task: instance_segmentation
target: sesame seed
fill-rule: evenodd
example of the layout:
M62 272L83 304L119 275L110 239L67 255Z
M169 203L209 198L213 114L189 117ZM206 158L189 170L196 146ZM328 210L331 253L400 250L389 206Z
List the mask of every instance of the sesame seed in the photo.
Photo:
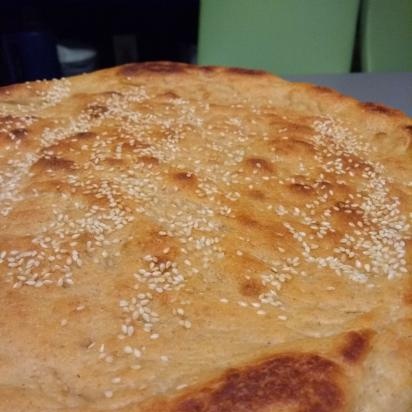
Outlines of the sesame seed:
M133 353L133 348L130 346L128 345L124 347L123 350L125 353L129 354Z
M105 390L104 392L104 396L107 398L112 398L113 396L113 391L111 390Z
M191 321L187 320L185 320L183 324L186 329L190 329L192 325Z

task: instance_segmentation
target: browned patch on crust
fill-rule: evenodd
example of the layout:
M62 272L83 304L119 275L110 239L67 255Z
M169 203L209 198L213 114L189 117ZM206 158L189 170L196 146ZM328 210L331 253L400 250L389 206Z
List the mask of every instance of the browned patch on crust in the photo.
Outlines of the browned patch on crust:
M287 126L287 130L286 133L290 134L295 135L298 133L303 134L304 136L312 134L314 131L312 127L304 124L292 123L287 123L286 128ZM290 140L298 143L302 143L311 146L313 146L305 141L294 138Z
M187 64L181 63L162 61L151 62L127 64L120 68L119 73L124 76L134 76L142 73L177 74L196 70L208 73L215 72L225 72L231 74L239 75L258 76L267 75L268 73L264 71L245 68L233 68L231 67L223 68L215 66L192 66Z
M121 247L121 253L126 254L135 253L136 249L142 251L142 256L149 254L156 257L159 263L169 260L173 261L176 257L179 249L175 245L173 238L166 236L160 236L159 231L163 229L153 222L142 218L138 225L134 225L134 230L139 230L143 235L139 238L128 240L123 243ZM165 248L169 249L168 254L164 253Z
M18 117L10 115L5 115L1 116L0 114L0 124L8 122L13 122L18 120ZM1 87L0 89L1 91Z
M160 95L163 97L171 99L178 99L180 96L174 92L170 90Z
M96 137L96 133L90 132L79 132L73 136L73 138L77 138L83 140L90 140L95 138Z
M0 125L5 124L5 125L16 124L22 121L22 118L26 119L27 120L33 120L37 119L37 117L32 115L28 116L24 116L20 117L19 116L7 115L0 115Z
M122 159L112 158L107 158L101 163L103 163L109 166L120 166L124 164L126 162Z
M65 159L54 157L50 157L48 158L42 157L33 165L33 169L38 170L71 170L73 169L75 164L73 161Z
M277 136L269 142L269 144L276 147L278 154L290 156L305 157L309 155L311 156L316 153L316 150L312 144L307 142L303 140L290 138L286 140L282 140Z
M102 97L107 97L120 96L124 95L121 92L109 90L110 91L104 91L99 93L99 96Z
M327 94L335 93L336 92L332 89L324 86L323 86L316 85L312 86L315 91Z
M249 190L248 193L249 196L254 199L259 200L264 200L266 197L264 193L262 191L258 190Z
M334 186L331 182L323 180L322 181L318 181L313 185L317 188L323 190L330 190L334 188Z
M14 138L19 139L24 139L28 134L28 130L24 128L17 128L11 131L11 132L14 137Z
M339 209L338 212L342 212L342 211L347 214L350 214L358 216L363 216L364 214L364 210L359 207L354 206L347 202L341 201L337 201L334 206Z
M39 172L38 175L31 180L35 182L31 187L36 189L40 193L49 193L56 192L60 193L64 192L67 193L72 190L76 191L76 188L75 188L69 184L64 182L60 179L51 179L43 180L44 176Z
M403 302L407 305L412 305L412 290L408 292L406 292L403 296Z
M243 225L249 227L258 227L262 225L257 221L249 216L242 214L241 214L236 217L236 220Z
M286 237L291 238L290 232L279 222L266 222L261 220L257 220L256 218L246 214L240 213L233 219L244 227L244 230L248 230L253 236L256 240L262 244L270 242L271 246L273 246L272 242L276 242L280 239L283 241Z
M364 211L359 207L355 207L344 202L338 201L331 210L333 216L337 219L335 227L340 223L342 225L347 225L351 222L357 224L358 221L362 221L364 223L363 219Z
M32 240L32 236L30 235L18 236L8 234L0 233L0 243L2 246L2 250L9 252L14 249L15 249L16 244L18 244L20 248L24 248L28 249L33 246Z
M259 169L263 170L267 172L272 172L273 168L270 162L262 158L255 157L251 157L246 159L245 160L246 164L248 165L254 169Z
M196 181L196 176L191 172L177 172L179 173L175 173L173 176L174 179L180 182L187 183L195 183Z
M375 133L374 136L377 140L382 140L386 138L387 138L388 134L387 136L387 133L381 132L377 132L379 133Z
M211 73L218 71L220 69L216 66L212 66L208 65L209 66L199 66L199 68L202 72Z
M172 411L177 412L229 412L258 411L277 406L283 410L292 410L298 412L336 412L344 410L345 399L342 387L342 372L338 365L330 360L314 354L291 353L277 356L258 364L228 371L220 380L209 385L192 394L186 395Z
M404 128L412 137L412 124L410 125L408 125L404 126Z
M363 330L361 331L351 331L346 334L344 344L340 351L341 354L346 362L353 363L357 363L363 359L367 354L370 348L370 343L373 333L371 330Z
M368 169L370 169L370 165L369 165L364 161L357 157L350 155L343 155L341 158L342 162L342 166L344 170L350 170L354 172L359 174ZM384 137L385 136L381 136L381 138Z
M245 75L260 76L265 75L268 73L266 72L261 70L242 68L235 67L233 68L227 68L224 70L232 74Z
M80 348L87 349L91 346L90 345L95 341L91 338L83 338L79 343Z
M247 279L241 283L240 288L240 292L243 296L250 297L255 297L262 293L264 288L262 284L256 280L254 279Z
M295 123L286 121L280 117L271 113L268 117L270 118L269 124L273 127L273 131L276 133L274 140L279 140L279 132L282 136L285 135L292 136L294 137L287 140L295 140L301 142L299 138L301 135L304 139L311 135L314 131L312 127L308 125L304 124Z
M155 165L159 164L159 159L155 158L157 157L149 156L140 156L138 159L139 162L143 162L145 164L150 165L148 164Z
M202 412L206 410L205 408L205 404L199 399L187 399L178 404L178 406L172 411L175 412Z
M190 69L188 65L182 63L166 62L146 62L144 63L135 63L126 65L120 68L120 74L124 76L134 76L145 73L162 74L170 74L183 73Z
M312 195L315 191L312 186L306 184L298 183L293 183L288 186L292 193L293 192L294 194L303 195Z
M366 102L368 103L361 103L362 107L368 111L368 112L384 114L389 116L393 116L398 114L400 112L396 110L383 105L371 102Z

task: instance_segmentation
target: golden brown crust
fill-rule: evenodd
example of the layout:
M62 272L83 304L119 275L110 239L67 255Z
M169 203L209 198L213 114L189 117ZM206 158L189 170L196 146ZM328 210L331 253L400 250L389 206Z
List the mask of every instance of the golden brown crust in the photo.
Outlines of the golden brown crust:
M262 410L266 408L279 406L283 408L291 405L301 411L309 411L314 410L327 412L344 410L345 397L339 381L340 371L338 365L327 359L315 355L299 353L301 354L284 354L254 365L242 370L229 370L215 387L208 387L195 395L179 402L173 410L177 412L213 410L220 411Z
M0 298L4 306L0 318L0 411L215 412L219 411L334 412L406 412L412 408L412 289L411 272L412 120L396 110L373 103L362 103L323 87L290 83L264 72L237 68L205 67L166 62L127 65L69 79L0 87Z

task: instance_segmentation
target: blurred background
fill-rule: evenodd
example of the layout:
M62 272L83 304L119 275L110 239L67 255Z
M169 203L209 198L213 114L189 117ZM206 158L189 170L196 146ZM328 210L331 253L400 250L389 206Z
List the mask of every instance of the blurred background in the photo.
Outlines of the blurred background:
M226 65L264 69L285 76L347 73L352 72L412 72L412 0L145 0L61 0L57 1L35 0L2 0L0 4L0 85L30 80L68 76L134 61L167 60L206 64Z
M62 75L72 75L134 61L158 60L191 61L195 59L197 40L199 0L180 0L176 1L160 0L136 1L130 0L16 0L10 1L0 0L0 84L14 83L29 80L58 77Z

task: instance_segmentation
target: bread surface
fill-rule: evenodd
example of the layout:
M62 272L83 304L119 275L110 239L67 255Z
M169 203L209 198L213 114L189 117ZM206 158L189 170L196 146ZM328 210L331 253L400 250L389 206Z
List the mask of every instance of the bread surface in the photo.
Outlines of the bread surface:
M0 411L50 412L54 411L179 412L410 412L412 408L412 291L411 270L412 120L398 111L377 104L360 102L323 87L290 83L264 72L230 68L202 67L166 62L127 65L67 79L0 87L0 371Z

